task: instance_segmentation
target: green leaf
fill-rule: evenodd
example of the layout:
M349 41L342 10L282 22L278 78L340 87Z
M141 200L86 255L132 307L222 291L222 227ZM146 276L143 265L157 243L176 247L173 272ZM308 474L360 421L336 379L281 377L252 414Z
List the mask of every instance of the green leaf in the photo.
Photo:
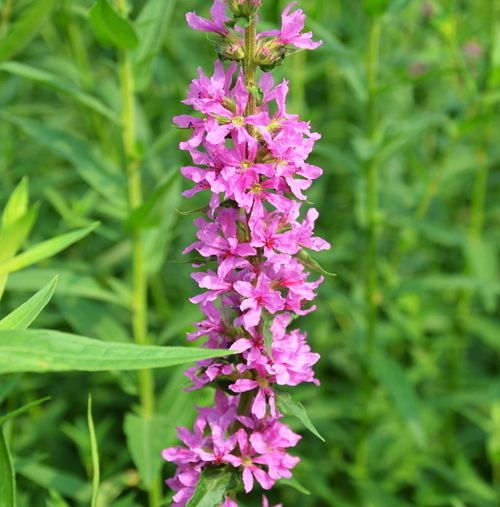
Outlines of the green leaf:
M312 493L306 488L296 479L292 477L292 478L288 479L284 478L279 480L279 484L284 485L291 487L301 493L308 496Z
M272 356L272 346L273 338L271 330L272 320L272 316L268 312L264 311L262 315L263 317L263 333L266 350L269 356Z
M91 448L92 470L92 490L91 507L97 507L97 502L99 490L100 476L100 470L98 446L94 423L92 415L92 398L89 393L87 408L87 422L89 430Z
M28 236L36 220L38 213L38 206L34 206L26 213L10 224L0 228L0 265L4 262L10 261L15 254L22 245ZM0 299L3 294L7 279L7 274L0 275Z
M364 10L369 14L375 16L379 16L383 14L389 6L390 0L363 0L363 6Z
M162 465L161 452L165 447L164 433L170 422L164 417L156 415L150 418L146 418L142 416L130 413L125 416L124 429L127 439L127 445L133 460L138 470L145 489L149 489L152 483L158 475Z
M337 276L337 274L326 271L318 262L311 258L309 254L305 250L301 250L298 254L297 258L301 264L302 264L307 268L314 272L320 273L320 274L333 277Z
M14 190L10 196L4 209L2 216L2 226L8 226L12 224L17 220L27 213L28 208L29 194L28 179L24 177Z
M2 499L2 506L7 507L16 507L16 497L15 474L10 455L2 429L0 427L0 499Z
M309 417L304 406L300 402L293 400L289 393L277 393L276 398L276 403L279 410L285 415L293 416L299 419L309 431L310 431L318 438L325 443L325 440L318 431Z
M89 16L90 24L97 38L103 45L110 46L125 50L137 47L139 41L132 24L126 19L120 16L114 9L107 0L97 0L90 10Z
M218 507L223 503L225 494L231 489L234 482L234 474L227 468L221 468L217 469L209 468L205 468L202 473L193 496L185 507Z
M172 347L144 346L103 341L56 331L42 330L0 330L0 373L28 372L77 371L99 371L132 370L169 367L215 357L220 357L233 354L233 351L185 347Z
M29 5L22 13L19 20L12 25L12 29L4 36L3 34L0 46L0 62L7 60L23 49L30 39L36 35L46 20L50 15L53 8L58 0L32 0L27 4Z
M0 264L0 275L2 275L19 270L53 256L81 239L89 234L98 227L99 223L95 223L90 226L85 228L76 230L56 237L38 244L32 247L20 254Z
M57 296L74 296L80 298L87 298L92 300L109 302L121 306L127 307L129 304L128 298L124 298L104 288L91 277L83 275L64 268L51 269L47 268L29 268L19 272L15 273L10 276L7 285L8 289L14 291L33 291L42 285L46 284L56 276L58 277L57 288Z
M72 135L66 130L51 127L41 122L18 117L0 111L0 117L16 126L39 143L74 165L80 177L100 195L110 202L116 210L117 216L121 218L127 208L125 191L126 181L123 175L86 141Z
M27 478L47 490L54 490L72 499L78 500L79 503L89 504L91 496L91 488L89 484L75 475L66 471L53 468L42 464L31 462L16 462L16 469L19 475Z
M116 124L120 121L115 112L105 105L97 98L81 90L69 81L61 78L51 72L18 62L7 62L0 65L0 70L32 81L56 90L61 93L70 97L80 104L101 115L110 120Z
M135 22L139 43L132 53L132 57L134 68L134 72L139 90L146 88L148 86L152 72L152 63L154 58L158 53L166 37L169 24L171 20L177 0L149 0L144 6L141 11Z
M407 376L404 371L398 363L379 353L375 355L373 363L374 372L377 378L391 396L400 414L407 424L417 444L421 447L425 447L426 443L426 435L420 417L420 413L416 394Z
M147 228L152 225L156 225L155 221L154 210L157 204L177 180L179 175L178 171L172 171L164 182L159 185L148 199L138 208L132 211L126 221L125 224L126 229L131 230L135 230Z
M56 276L49 284L44 287L28 300L5 317L0 322L0 330L11 329L26 329L40 313L50 300L54 292L55 287L57 280Z
M498 254L495 245L491 242L489 242L480 237L468 237L465 247L465 253L473 276L485 283L479 291L485 310L489 312L495 311L498 297L492 290L488 288L487 282L491 280L497 280L499 271Z
M16 477L14 473L14 467L12 466L12 462L2 429L0 427L0 497L2 500L2 506L7 507L16 507Z
M46 397L39 399L26 404L21 407L10 412L5 415L0 417L0 426L6 422L30 410L32 407L37 406L51 399L50 397Z

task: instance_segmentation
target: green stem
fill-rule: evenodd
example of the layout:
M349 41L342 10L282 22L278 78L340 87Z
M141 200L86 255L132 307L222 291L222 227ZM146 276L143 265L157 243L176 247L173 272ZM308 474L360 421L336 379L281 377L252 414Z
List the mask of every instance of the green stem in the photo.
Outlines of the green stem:
M12 0L5 0L0 17L0 35L2 35L7 29L12 9Z
M124 50L120 55L120 82L122 105L122 140L125 158L125 164L128 186L128 202L130 211L136 209L143 203L142 184L140 169L140 162L137 151L135 103L135 82L132 64L129 54ZM132 248L132 325L134 340L138 345L148 345L150 341L148 333L148 282L142 236L141 231L134 231L131 236ZM155 410L155 389L153 372L150 368L138 371L139 393L143 416L149 420L153 417ZM160 478L156 477L148 486L149 506L155 507L161 503L161 485ZM123 16L127 16L127 7L126 0L117 0L117 5Z
M248 26L245 30L245 43L244 68L245 85L250 93L249 99L245 113L247 116L255 114L256 110L256 97L254 91L256 84L256 66L255 62L256 42L256 16L253 16L250 20Z
M367 163L365 170L365 182L367 194L367 215L368 241L366 287L366 295L367 313L366 317L367 339L367 360L371 359L375 343L376 325L378 314L378 283L377 258L379 230L378 223L378 197L379 175L377 161L373 156ZM367 65L368 87L367 122L367 132L370 139L374 137L377 119L377 106L376 101L380 38L381 30L379 18L375 18L371 21Z

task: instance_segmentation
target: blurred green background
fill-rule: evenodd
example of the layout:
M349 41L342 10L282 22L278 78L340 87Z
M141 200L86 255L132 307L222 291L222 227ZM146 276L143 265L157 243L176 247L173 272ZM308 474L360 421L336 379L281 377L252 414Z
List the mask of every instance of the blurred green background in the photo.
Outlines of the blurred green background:
M321 286L317 312L298 321L308 332L312 347L323 356L316 370L322 387L304 386L294 390L327 442L322 444L295 419L288 422L304 435L295 452L303 458L294 476L311 494L305 495L283 483L269 497L293 507L494 507L500 505L500 318L499 314L500 182L500 1L488 0L300 0L311 30L325 43L319 50L290 57L275 73L291 82L290 111L302 114L323 137L310 161L326 171L308 195L320 212L319 233L333 244L333 249L316 257L327 270L337 273ZM0 202L2 206L22 177L29 177L30 201L40 203L39 217L27 245L100 220L98 230L55 258L11 275L0 307L3 316L59 273L59 281L52 301L35 325L115 341L130 341L130 243L120 119L119 52L99 43L87 20L92 0L5 0L0 3ZM28 374L1 378L1 414L45 395L52 399L6 424L5 431L18 471L19 507L89 506L91 463L86 413L87 393L92 392L102 471L100 506L129 507L147 505L141 477L148 468L170 477L174 468L159 461L158 451L176 443L175 424L191 425L194 404L210 403L210 392L184 393L183 369L155 371L158 415L152 423L150 457L132 459L137 393L136 374ZM131 16L139 37L139 47L128 52L136 82L136 151L146 198L161 188L143 229L149 279L151 339L156 344L182 345L199 312L187 301L197 290L181 251L194 238L193 217L181 213L205 205L206 194L189 201L179 195L190 184L180 179L179 168L190 161L176 146L187 134L171 126L171 116L189 112L180 102L199 65L210 74L215 56L205 35L188 29L183 18L188 9L207 15L209 0L152 0L130 2ZM277 26L284 1L264 0L261 27ZM261 505L258 493L241 501L247 507Z

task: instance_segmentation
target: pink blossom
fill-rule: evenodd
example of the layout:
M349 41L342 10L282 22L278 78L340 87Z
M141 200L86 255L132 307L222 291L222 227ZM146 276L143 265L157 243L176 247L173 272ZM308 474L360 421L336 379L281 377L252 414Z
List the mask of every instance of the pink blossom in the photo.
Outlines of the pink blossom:
M199 16L192 12L187 13L186 17L188 25L192 28L196 30L216 33L222 36L229 34L229 31L225 24L230 20L226 16L225 0L214 0L210 13L212 18L211 20L206 19Z
M281 415L276 405L275 385L295 386L303 382L318 384L313 368L320 357L309 347L306 334L290 327L294 316L307 314L315 309L313 302L322 278L313 279L303 263L302 249L318 251L329 248L329 243L314 234L318 213L313 207L306 211L306 191L322 173L321 168L306 162L320 136L311 130L310 123L287 111L288 81L275 84L272 74L264 73L258 82L261 92L255 100L254 114L249 114L250 92L245 84L244 73L237 63L226 65L217 60L212 76L199 69L183 103L194 111L194 115L181 115L174 118L176 126L188 130L189 137L179 145L193 160L180 171L194 185L183 194L188 198L206 190L208 204L194 223L197 230L195 241L185 249L185 253L196 252L197 258L193 264L198 270L192 276L202 291L189 300L199 305L203 316L188 335L189 340L205 338L203 345L210 348L228 349L237 353L231 356L200 361L185 372L191 382L189 390L211 385L215 387L214 405L199 408L193 430L178 428L180 445L163 450L162 457L178 466L175 475L166 482L174 492L174 506L185 506L193 495L201 474L214 467L240 474L247 494L257 485L267 490L280 478L291 478L291 471L300 459L287 453L301 438L280 421ZM312 41L312 33L302 33L306 18L300 9L292 11L295 1L283 11L281 30L259 34L262 49L291 53L284 46L313 50L322 43ZM211 9L211 19L204 19L192 12L187 15L188 24L195 29L218 34L217 44L242 48L242 32L226 15L225 0L215 0ZM261 2L231 0L232 13L253 17ZM221 507L238 507L233 494L225 496ZM270 507L265 495L262 499L263 507ZM221 52L232 59L231 51Z
M244 297L240 307L241 311L247 311L243 315L243 319L244 325L248 328L252 328L258 325L261 318L261 314L263 309L267 310L272 314L283 309L285 302L280 293L272 288L272 280L262 273L257 279L255 286L248 282L244 281L239 281L234 284L234 289Z
M283 44L288 44L300 49L307 49L314 50L322 44L322 41L314 42L312 39L313 35L312 32L301 33L305 25L305 15L301 9L291 12L292 9L298 2L293 2L287 6L282 13L282 27L280 31L274 30L276 31L266 32L261 35L267 35L278 36L278 41Z

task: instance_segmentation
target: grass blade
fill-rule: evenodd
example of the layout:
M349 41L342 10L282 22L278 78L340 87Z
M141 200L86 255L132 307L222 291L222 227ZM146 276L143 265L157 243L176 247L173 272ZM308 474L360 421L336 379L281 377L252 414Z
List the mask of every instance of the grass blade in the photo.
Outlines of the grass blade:
M5 507L16 507L16 497L15 474L10 455L2 429L0 427L0 497L2 500L2 505Z
M92 414L92 398L90 393L88 397L87 414L87 421L89 430L91 447L92 467L93 471L92 480L92 490L91 507L97 507L97 502L99 490L100 476L100 469L98 445Z

